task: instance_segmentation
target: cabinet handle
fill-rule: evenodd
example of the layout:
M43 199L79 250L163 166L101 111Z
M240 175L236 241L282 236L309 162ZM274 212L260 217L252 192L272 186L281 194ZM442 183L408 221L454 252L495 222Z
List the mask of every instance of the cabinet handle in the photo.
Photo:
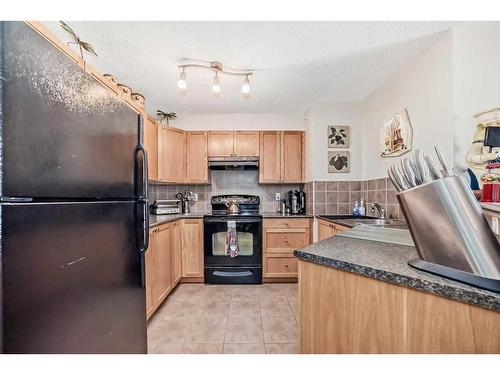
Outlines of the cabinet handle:
M285 264L285 268L288 268L288 264Z
M288 240L286 239L283 241L287 244L288 244Z

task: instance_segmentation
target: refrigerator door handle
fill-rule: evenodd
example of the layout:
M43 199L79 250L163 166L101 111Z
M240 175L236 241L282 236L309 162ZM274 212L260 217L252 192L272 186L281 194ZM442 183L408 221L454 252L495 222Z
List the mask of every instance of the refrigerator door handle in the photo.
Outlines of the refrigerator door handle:
M143 116L139 114L138 117L138 143L135 152L136 174L135 179L136 193L136 197L140 199L147 199L148 195L148 168L147 153L144 147L143 142L143 135L144 129L143 120Z
M137 202L136 217L136 233L138 246L138 251L142 253L148 249L149 243L149 221L148 200L142 200Z

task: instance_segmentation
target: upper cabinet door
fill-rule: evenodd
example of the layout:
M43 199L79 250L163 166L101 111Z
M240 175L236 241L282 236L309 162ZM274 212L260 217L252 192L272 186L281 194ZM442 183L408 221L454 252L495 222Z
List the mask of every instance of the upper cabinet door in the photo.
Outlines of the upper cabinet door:
M158 126L155 122L148 118L144 117L146 119L144 122L144 144L148 157L148 176L149 180L156 181L158 180Z
M184 183L186 180L186 135L182 130L163 126L159 126L159 133L158 156L158 174L159 180L163 182Z
M238 156L259 156L259 143L260 143L258 131L236 131L234 134L234 154Z
M280 177L281 169L281 132L277 131L264 131L260 133L260 147L259 170L259 183L272 183L281 182L281 175Z
M234 131L212 131L208 133L208 157L212 157L234 156Z
M281 174L281 182L288 183L299 183L304 181L304 157L303 136L303 132L299 131L284 131L282 134L282 158L281 165L282 169Z
M190 132L187 132L187 161L186 182L191 183L204 183L208 182L207 138L207 132L199 131L194 131Z

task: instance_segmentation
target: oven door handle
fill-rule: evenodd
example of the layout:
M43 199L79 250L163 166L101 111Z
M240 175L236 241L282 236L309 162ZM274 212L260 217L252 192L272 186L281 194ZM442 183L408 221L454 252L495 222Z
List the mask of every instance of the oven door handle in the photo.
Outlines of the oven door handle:
M240 218L236 219L214 218L205 218L204 221L206 223L214 224L221 223L227 223L227 221L235 221L237 224L242 223L261 223L263 219L244 219Z
M251 276L254 274L250 271L235 271L231 272L227 271L214 271L213 274L214 276L227 277L246 277Z

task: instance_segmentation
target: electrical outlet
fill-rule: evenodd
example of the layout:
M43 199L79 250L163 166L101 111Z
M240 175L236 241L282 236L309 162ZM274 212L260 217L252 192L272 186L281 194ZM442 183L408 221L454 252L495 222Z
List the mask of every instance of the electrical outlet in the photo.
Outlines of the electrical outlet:
M500 235L499 226L499 219L496 217L494 217L492 218L491 227L493 231L497 236Z
M195 203L198 199L198 193L193 193L192 195L192 199Z
M281 199L281 194L279 193L275 193L275 200L278 201Z

